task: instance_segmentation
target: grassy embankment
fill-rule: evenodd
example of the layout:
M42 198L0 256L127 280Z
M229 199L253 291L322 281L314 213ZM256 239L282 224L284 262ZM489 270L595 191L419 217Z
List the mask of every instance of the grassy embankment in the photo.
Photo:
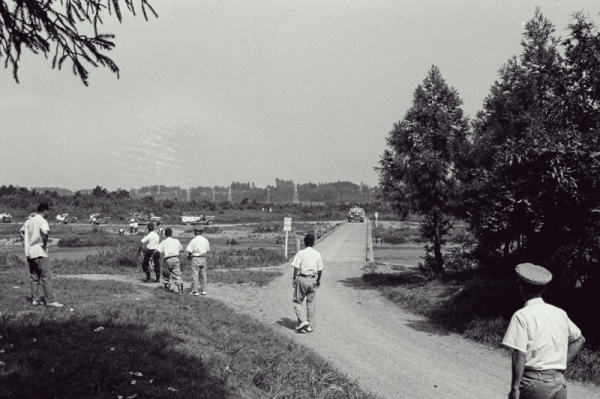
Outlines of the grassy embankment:
M515 277L493 278L484 271L447 271L443 280L431 279L428 275L417 268L398 265L384 267L372 264L363 276L363 281L382 292L387 298L413 313L424 315L437 324L477 342L502 350L501 342L512 314L523 306ZM590 330L585 328L589 323L584 314L575 310L580 306L572 302L565 302L565 295L554 287L549 286L544 298L548 302L565 309L573 320L581 327L589 342L583 351L567 369L567 377L574 380L600 384L600 351L598 351L598 337L589 336ZM397 229L382 229L375 234L383 236L386 243L398 242L397 251L402 251L402 246L421 241L417 229L408 229L404 227Z
M159 288L152 289L129 283L59 279L56 284L57 296L68 306L60 310L29 306L26 266L20 256L5 253L0 255L0 301L3 313L0 322L0 397L11 398L39 397L150 398L375 398L336 370L313 352L276 333L270 328L236 313L224 304L209 298L172 295ZM86 273L106 273L130 276L139 275L139 255L135 247L123 246L109 248L82 260L61 259L53 262L57 274ZM268 251L256 251L258 258L251 261L236 253L227 262L217 257L209 270L209 282L267 284L278 272L243 270L256 262L281 263L281 258L269 258ZM189 279L189 272L184 263L184 278Z

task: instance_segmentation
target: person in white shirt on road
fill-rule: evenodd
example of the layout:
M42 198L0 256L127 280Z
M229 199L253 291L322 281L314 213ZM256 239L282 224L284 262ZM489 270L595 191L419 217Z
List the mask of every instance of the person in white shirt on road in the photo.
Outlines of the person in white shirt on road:
M294 257L291 264L294 268L293 281L294 293L293 298L294 308L299 324L295 330L298 332L305 330L307 332L313 332L316 309L316 290L320 285L323 267L321 254L312 248L316 239L313 234L309 233L304 237L305 249L299 251ZM306 314L304 307L304 301L306 298Z
M42 305L43 303L39 295L39 286L42 285L46 305L54 307L63 307L64 305L57 302L54 298L52 280L52 274L48 257L47 247L49 232L49 227L47 219L49 212L49 208L48 204L42 203L37 208L37 213L30 217L24 224L19 231L20 236L24 241L24 248L30 272L30 284L32 303L33 306Z
M198 287L200 284L200 295L206 295L206 287L207 283L206 272L206 267L207 263L206 260L207 254L210 250L210 246L208 240L202 236L203 228L201 227L194 228L195 238L191 240L186 249L188 253L188 259L191 259L192 277L192 289L191 294L195 296L199 296Z
M522 297L526 301L525 306L513 315L503 340L502 344L513 350L512 357L512 381L508 399L567 399L566 381L563 374L569 362L578 354L585 342L580 330L569 318L563 310L545 303L542 298L543 291L552 278L552 274L545 268L528 263L517 265L516 270L519 277L519 287Z
M171 285L174 282L178 289L179 296L183 293L183 283L181 277L180 261L179 256L183 248L179 240L172 238L172 229L169 227L165 229L165 234L167 238L160 243L157 250L164 255L164 260L162 277L162 281L166 292L170 291Z
M160 282L160 254L157 250L160 242L160 237L154 231L154 225L151 221L147 226L149 233L141 239L141 243L146 246L146 250L142 264L142 268L146 275L146 280L143 282ZM150 263L152 260L154 271L156 275L156 280L151 281Z

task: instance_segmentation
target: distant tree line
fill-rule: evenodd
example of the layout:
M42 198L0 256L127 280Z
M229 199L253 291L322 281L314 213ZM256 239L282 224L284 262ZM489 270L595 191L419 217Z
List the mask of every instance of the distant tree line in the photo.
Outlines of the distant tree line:
M540 264L551 270L557 280L567 288L581 287L588 292L600 292L600 33L586 14L574 14L564 39L555 37L555 26L538 11L526 25L522 41L522 54L513 57L504 64L475 118L470 121L464 116L458 92L445 83L438 68L433 67L415 91L412 106L389 134L386 148L379 165L381 198L390 202L397 213L419 212L426 216L421 226L421 233L430 241L428 265L441 277L446 261L440 250L446 235L452 228L451 220L458 217L467 222L473 239L468 248L466 264L479 264L491 272L502 274L512 273L516 264L525 261Z

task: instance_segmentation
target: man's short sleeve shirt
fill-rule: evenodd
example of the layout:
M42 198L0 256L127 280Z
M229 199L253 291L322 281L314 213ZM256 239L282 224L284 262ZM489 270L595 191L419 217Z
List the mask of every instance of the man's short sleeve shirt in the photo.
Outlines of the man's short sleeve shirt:
M510 348L526 353L525 368L533 370L566 370L568 344L578 339L581 335L580 329L571 321L563 310L547 304L540 298L534 298L526 303L524 307L515 313L511 319L509 326L503 340L502 344Z
M186 251L190 253L193 256L191 257L200 256L210 251L210 245L208 241L205 237L199 235L191 240L186 249Z
M292 260L291 265L299 269L299 273L306 275L316 275L318 271L323 271L323 264L321 254L317 251L311 247L307 247L296 254Z
M183 249L180 241L171 237L167 237L165 240L160 243L157 250L164 254L165 258L179 256L180 251Z
M27 220L20 230L24 236L24 249L26 257L32 259L40 257L48 257L47 249L43 249L43 245L42 234L48 234L50 230L47 220L42 216L36 213L36 215Z
M154 250L158 249L160 238L157 233L154 232L154 231L150 231L145 237L141 239L141 243L146 245L148 250Z

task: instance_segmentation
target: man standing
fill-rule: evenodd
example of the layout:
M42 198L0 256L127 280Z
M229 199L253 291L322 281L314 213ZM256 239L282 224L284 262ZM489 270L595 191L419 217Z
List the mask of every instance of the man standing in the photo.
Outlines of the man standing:
M528 263L517 265L516 270L519 277L519 288L526 305L513 315L502 343L512 350L512 381L509 399L567 399L566 383L563 373L567 365L579 352L585 342L580 330L568 317L564 311L544 302L542 296L545 286L553 277L545 268Z
M159 245L160 239L158 235L154 231L154 225L151 221L147 226L149 232L146 236L141 239L141 243L146 245L146 250L142 265L143 270L146 274L146 280L143 282L160 282L160 254L157 250ZM153 265L154 271L156 275L156 280L151 280L150 273L150 263L151 259L153 261Z
M55 301L52 286L52 275L47 250L49 227L47 219L49 212L49 208L48 204L42 203L37 208L37 213L28 219L19 231L20 236L24 241L24 248L30 272L30 285L32 301L32 306L43 305L39 295L39 286L42 285L44 293L46 305L59 308L65 306Z
M201 226L194 229L195 238L191 240L186 249L188 253L188 258L191 259L192 273L192 290L191 294L195 296L199 295L198 291L199 277L200 275L200 295L206 295L206 290L205 292L207 282L206 273L206 267L207 263L206 260L207 254L210 250L210 246L208 240L202 236L203 228Z
M179 240L172 238L172 229L169 227L165 229L166 239L159 244L158 249L159 252L164 254L164 260L162 280L166 292L170 291L171 283L174 282L178 289L179 295L183 294L183 283L181 278L181 274L179 254L183 249Z
M313 332L316 308L316 290L320 285L323 267L322 257L319 252L312 248L316 239L313 234L309 233L304 237L305 249L299 251L292 260L291 264L294 268L293 279L293 286L295 290L293 297L294 308L299 324L295 330L298 332L305 330L308 332ZM305 314L303 302L306 298L306 312Z

